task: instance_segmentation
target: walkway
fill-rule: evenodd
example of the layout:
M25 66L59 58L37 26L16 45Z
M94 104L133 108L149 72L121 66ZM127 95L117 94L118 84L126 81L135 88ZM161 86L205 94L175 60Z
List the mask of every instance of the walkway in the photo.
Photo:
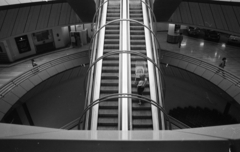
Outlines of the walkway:
M180 47L179 49L177 44L171 44L166 42L167 38L167 33L165 32L161 32L157 33L157 39L158 37L160 43L163 50L167 50L175 52L177 52L197 58L213 64L215 65L219 65L223 56L227 58L227 63L225 69L236 75L240 77L240 47L229 46L224 44L225 43L219 43L208 41L201 39L189 37L184 35L184 37L181 49Z
M238 47L230 46L219 43L207 41L200 39L185 36L181 48L178 48L178 44L171 44L166 42L167 38L167 32L161 32L157 33L157 39L159 39L162 49L180 53L192 56L213 64L218 65L221 61L222 56L227 58L227 64L225 69L240 77L240 48ZM13 78L32 68L30 59L27 59L16 64L12 66L8 67L0 67L0 87L9 81ZM49 61L65 55L74 53L89 49L89 45L86 45L80 48L72 48L60 50L55 53L50 53L47 55L36 57L35 56L35 60L39 65Z
M31 58L12 64L14 65L6 67L0 65L0 87L4 84L8 82L15 77L31 69L32 67ZM38 65L45 63L52 60L66 55L71 54L78 52L84 51L89 49L89 44L78 48L67 48L63 49L53 52L51 52L46 55L40 55L36 57L34 57L35 60Z

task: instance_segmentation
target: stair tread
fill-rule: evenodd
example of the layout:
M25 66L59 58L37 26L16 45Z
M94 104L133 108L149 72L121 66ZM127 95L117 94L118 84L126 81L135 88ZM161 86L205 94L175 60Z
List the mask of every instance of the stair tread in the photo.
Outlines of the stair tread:
M133 123L134 125L138 125L145 124L152 125L152 120L150 119L133 119Z
M102 115L114 115L118 116L118 109L99 109L99 114Z
M117 108L118 108L118 101L104 101L100 103L100 106L103 107L113 107L114 109L114 107Z
M152 115L151 111L132 111L133 116L152 116Z
M98 118L98 123L118 123L118 119L116 118Z
M106 77L109 76L114 76L118 77L120 75L117 73L104 73L106 72L102 73L102 76Z
M118 130L118 127L110 126L98 126L98 130Z
M102 91L107 90L115 91L118 90L118 87L114 86L101 86L100 90Z

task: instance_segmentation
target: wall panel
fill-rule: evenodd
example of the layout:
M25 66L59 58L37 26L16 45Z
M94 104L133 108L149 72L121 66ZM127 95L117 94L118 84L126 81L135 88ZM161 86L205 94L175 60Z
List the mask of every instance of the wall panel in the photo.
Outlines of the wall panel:
M0 32L0 38L3 38L11 36L12 31L13 29L13 25L14 27L15 22L18 12L19 9L17 8L15 9L10 9L8 10L6 15L5 18L4 22L2 26L2 28Z
M201 14L201 11L198 5L198 3L190 2L189 3L189 7L191 11L191 14L193 22L195 25L203 26L204 24L203 23L203 19L201 18L203 18Z
M58 24L60 25L64 25L67 17L67 4L65 3L63 4L62 5L62 9L61 10L59 22Z
M69 5L70 4L64 3L62 6L61 15L60 16L59 25L64 25L68 23L69 23L71 13L71 9Z
M233 6L234 11L238 22L239 27L240 25L240 7L238 6Z
M49 18L48 27L50 27L57 26L59 21L61 10L62 4L53 4L51 10L50 17Z
M20 6L19 4L19 8L0 10L0 39L4 39L8 37L16 35L20 35L22 33L26 33L48 28L59 26L81 23L81 19L76 15L75 11L71 8L69 4L64 2L64 3L47 4L31 6Z
M225 18L220 5L212 4L210 4L211 9L214 17L217 28L221 30L229 30L227 25L226 22Z
M177 8L173 14L171 18L172 21L175 22L181 23L182 21L179 8Z
M233 32L238 32L239 34L240 30L237 19L233 10L232 6L222 6L224 5L221 6L226 20L227 25L228 25L230 31Z
M190 24L194 23L192 21L191 13L187 2L182 2L180 5L180 10L182 21L182 22Z
M194 2L182 1L171 17L168 21L170 23L181 24L193 26L197 26L201 28L211 29L214 30L224 32L231 34L239 35L240 37L240 6L236 5L234 6L230 4L226 3L219 3L217 4L204 2L198 1L200 2Z
M4 22L5 17L7 12L7 10L3 10L1 11L0 12L0 31L1 31L2 26Z
M40 12L41 8L41 6L32 6L30 10L30 11L27 22L25 28L25 32L27 32L34 31L36 28Z
M18 14L15 25L14 26L12 33L12 35L16 35L24 32L25 25L27 20L30 8L31 7L22 7L24 8L20 8Z
M37 25L37 29L42 29L47 27L50 13L52 5L50 4L46 5L42 5L38 21Z
M212 28L213 28L217 27L215 26L215 22L212 14L211 9L209 5L210 4L199 3L199 7L200 7L203 19L204 25L204 26Z
M77 16L73 9L71 9L71 11L69 23L71 24L78 23Z

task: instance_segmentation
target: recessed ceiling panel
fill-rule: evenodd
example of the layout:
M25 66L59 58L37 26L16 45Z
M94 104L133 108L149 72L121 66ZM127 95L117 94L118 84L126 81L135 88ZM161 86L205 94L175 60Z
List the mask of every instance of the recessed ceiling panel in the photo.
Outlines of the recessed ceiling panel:
M9 4L18 4L21 3L17 0L4 0Z
M44 2L55 1L53 0L0 0L0 6L13 5L21 4L26 3L42 2Z
M30 3L32 1L30 0L19 0L20 3Z
M3 5L8 5L6 1L4 0L0 0L0 6Z

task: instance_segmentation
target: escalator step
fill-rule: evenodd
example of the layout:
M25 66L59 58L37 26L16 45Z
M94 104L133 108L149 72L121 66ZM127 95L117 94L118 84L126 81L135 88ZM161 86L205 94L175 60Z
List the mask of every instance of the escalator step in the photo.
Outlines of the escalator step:
M130 29L133 30L144 30L144 27L142 26L131 26Z
M143 125L148 126L152 126L152 120L150 119L133 119L133 125L140 126L145 126Z
M117 60L113 60L111 61L107 60L103 60L103 62L101 62L105 65L103 66L118 66L119 65L119 61Z
M119 30L111 30L107 29L106 31L105 29L105 34L119 34Z
M145 40L131 40L131 45L145 45Z
M119 39L119 35L109 34L105 34L105 39Z
M100 91L101 92L107 92L111 93L109 92L115 92L113 93L118 92L118 87L114 86L101 86Z
M131 30L130 33L132 35L144 35L144 33L145 35L144 30Z
M118 119L116 118L98 118L98 123L99 125L103 125L103 124L107 126L117 125L118 123Z
M99 115L101 115L101 117L108 116L112 116L117 117L118 115L118 110L114 109L106 109L108 110L104 109L101 109L101 106L99 109Z
M131 50L146 50L146 46L144 45L131 45Z
M135 117L149 117L150 116L151 118L152 114L151 111L133 111L132 113L134 118Z
M145 36L143 35L132 35L130 36L131 40L137 40L141 39L142 41L142 39L145 40Z
M103 102L102 102L99 104L101 108L108 109L118 109L118 101L105 101Z
M118 129L117 125L116 127L112 126L98 126L98 128L96 129L101 130L118 130Z
M107 86L111 85L112 87L112 85L116 86L117 85L118 86L119 81L117 80L101 80L101 84L105 86Z
M118 50L119 48L119 44L104 44L104 49L113 49Z
M107 44L118 44L119 46L119 40L117 39L106 39L106 37L104 41L106 45Z

